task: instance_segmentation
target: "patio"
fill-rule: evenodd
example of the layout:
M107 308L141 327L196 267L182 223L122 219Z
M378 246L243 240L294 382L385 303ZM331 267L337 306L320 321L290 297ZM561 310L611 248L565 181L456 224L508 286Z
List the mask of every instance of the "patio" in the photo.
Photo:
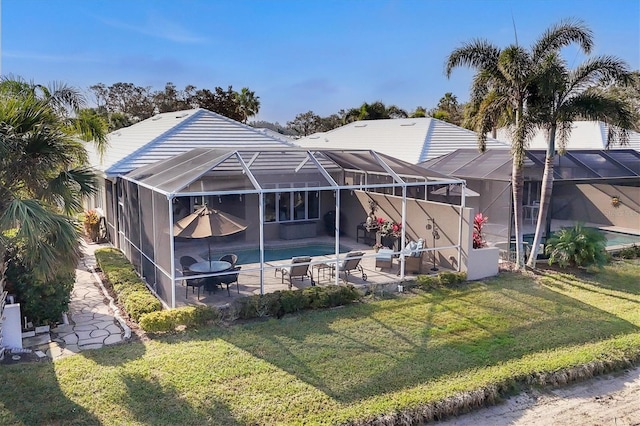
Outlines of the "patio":
M199 301L197 297L197 290L185 289L181 279L177 280L175 287L176 307L199 304L216 306L220 307L231 303L235 298L261 294L260 273L260 263L242 264L237 287L235 283L229 286L230 296L225 285L210 293L201 288ZM365 254L360 262L367 277L366 282L359 273L350 274L348 282L358 288L366 288L374 285L398 283L402 281L400 277L400 258L393 258L391 269L376 267L376 252L368 245L362 244L351 238L345 237L340 242L354 251L361 251ZM284 259L265 262L264 275L264 293L269 293L281 290L288 290L288 281L285 277L283 284L281 274L276 272L277 268L290 266L291 259ZM312 256L309 269L317 286L331 285L336 284L335 275L333 277L330 269L318 268L317 266L335 264L335 255ZM193 256L198 262L207 260L200 255L207 251L206 244L186 244L176 250L176 259L183 255ZM302 246L313 244L333 244L333 239L327 236L320 236L313 238L296 240ZM422 274L437 273L430 271L433 259L427 250L423 259ZM295 277L292 290L310 287L312 282L306 277L303 281ZM290 242L284 241L275 242L271 247L289 247ZM227 247L229 253L247 248L241 245ZM405 278L412 279L419 274L406 273ZM344 274L340 274L338 285L344 284ZM180 265L177 261L176 269L180 270ZM438 271L447 270L438 268Z

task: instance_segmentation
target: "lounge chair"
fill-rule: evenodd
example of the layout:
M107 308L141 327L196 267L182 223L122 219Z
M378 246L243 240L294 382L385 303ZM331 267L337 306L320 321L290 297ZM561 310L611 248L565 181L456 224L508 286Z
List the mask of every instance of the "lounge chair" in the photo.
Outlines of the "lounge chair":
M311 257L305 256L291 258L291 266L284 268L276 268L275 273L277 276L277 273L281 273L281 280L283 284L285 275L288 276L289 285L288 286L290 290L293 284L292 280L296 277L300 278L303 281L306 276L310 279L312 287L316 285L311 274L309 271L309 262L311 262Z
M344 279L345 283L348 283L348 279L352 271L356 270L362 274L362 280L365 281L367 280L367 276L362 266L360 265L362 257L365 254L362 252L350 252L345 255L343 262L338 266L338 273L342 272L345 275ZM332 276L335 276L335 265L333 265Z

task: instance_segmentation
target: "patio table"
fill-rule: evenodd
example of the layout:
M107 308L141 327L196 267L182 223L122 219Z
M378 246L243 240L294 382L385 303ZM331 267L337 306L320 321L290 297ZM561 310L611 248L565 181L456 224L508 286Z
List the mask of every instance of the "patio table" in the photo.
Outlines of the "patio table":
M190 271L196 273L213 273L222 272L227 270L231 268L231 263L226 261L212 261L208 261L198 262L188 267Z

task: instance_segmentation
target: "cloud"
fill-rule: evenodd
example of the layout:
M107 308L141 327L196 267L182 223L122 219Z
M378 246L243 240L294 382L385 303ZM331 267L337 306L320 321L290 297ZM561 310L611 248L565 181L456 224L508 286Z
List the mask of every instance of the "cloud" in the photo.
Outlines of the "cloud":
M114 28L121 29L145 35L178 43L187 44L200 44L205 43L209 40L204 37L197 36L181 26L173 22L157 17L151 18L144 23L136 24L132 24L100 17L95 17L104 24Z

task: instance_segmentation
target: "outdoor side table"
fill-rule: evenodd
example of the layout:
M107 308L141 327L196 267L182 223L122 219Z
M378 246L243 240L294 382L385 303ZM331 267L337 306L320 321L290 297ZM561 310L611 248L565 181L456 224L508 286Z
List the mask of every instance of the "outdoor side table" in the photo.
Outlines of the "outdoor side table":
M330 270L332 269L331 265L329 265L325 263L321 263L319 264L315 264L311 267L316 270L317 270L317 281L319 284L320 280L320 271L322 271L323 277L324 279L325 277L325 272L327 269Z

